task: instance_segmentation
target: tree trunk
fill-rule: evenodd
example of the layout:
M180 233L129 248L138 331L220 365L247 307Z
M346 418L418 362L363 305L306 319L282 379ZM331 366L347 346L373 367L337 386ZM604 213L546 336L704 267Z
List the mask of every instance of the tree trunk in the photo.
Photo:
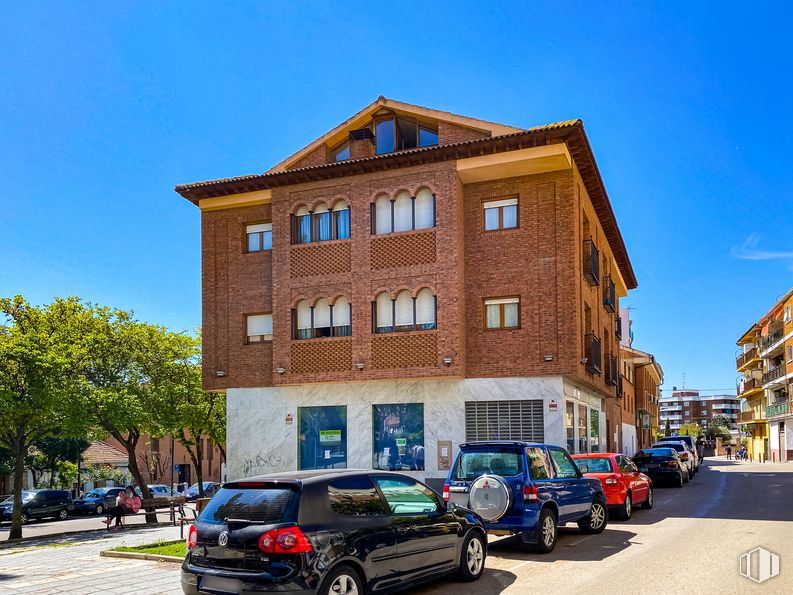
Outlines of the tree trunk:
M195 452L188 449L192 460L196 469L196 477L198 484L199 497L204 499L205 495L203 485L203 451L201 447L201 438L197 438L195 445Z
M8 539L18 539L22 537L22 529L21 516L22 500L21 493L23 488L24 474L24 460L27 454L24 439L25 438L18 435L14 440L13 449L15 460L13 490L13 508L12 523Z
M127 451L128 457L128 466L135 482L139 487L144 499L150 498L151 495L144 479L137 461L136 447L138 438L130 434L128 439L124 440L120 440ZM154 509L147 509L145 517L146 523L157 523L157 516Z

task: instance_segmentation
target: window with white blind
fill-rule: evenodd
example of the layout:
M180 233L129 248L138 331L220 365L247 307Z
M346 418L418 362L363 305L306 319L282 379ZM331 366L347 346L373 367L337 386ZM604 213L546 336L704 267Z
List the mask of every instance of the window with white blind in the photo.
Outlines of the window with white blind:
M311 321L312 314L310 304L305 300L301 300L298 304L295 310L295 323L296 331L294 339L304 339L311 338L312 320Z
M341 296L332 306L333 330L333 336L347 336L351 335L351 306L347 299Z
M325 299L318 300L313 309L314 313L313 318L313 337L324 337L331 336L331 311L329 302Z
M485 318L485 328L491 330L517 328L520 326L520 301L519 297L509 297L505 298L489 299L484 300Z
M514 228L518 227L518 197L505 199L488 201L483 203L484 223L484 229L488 231L502 229Z
M246 225L246 252L257 252L272 249L272 223L262 223L260 224Z
M271 314L246 315L246 329L247 343L256 343L268 341L272 341L273 327L272 318Z
M430 228L435 227L435 195L426 188L419 191L415 197L411 196L408 192L402 192L393 199L384 195L378 197L372 206L372 234L381 234Z
M421 330L432 330L436 328L436 298L430 289L424 288L414 298L408 290L401 291L394 300L386 292L379 295L373 305L374 333L382 333Z
M306 339L328 337L351 336L351 305L346 297L340 297L332 305L327 298L318 299L315 305L311 306L307 300L301 300L292 311L293 339Z

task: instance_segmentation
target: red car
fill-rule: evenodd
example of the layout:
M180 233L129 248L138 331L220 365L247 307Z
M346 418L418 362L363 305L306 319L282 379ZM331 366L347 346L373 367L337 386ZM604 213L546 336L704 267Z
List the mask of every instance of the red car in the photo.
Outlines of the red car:
M645 508L652 508L653 502L653 488L651 479L639 471L631 459L625 455L618 453L573 454L572 456L585 475L599 479L604 489L607 499L607 504L624 520L630 519L634 506L641 505ZM581 468L586 465L586 470Z

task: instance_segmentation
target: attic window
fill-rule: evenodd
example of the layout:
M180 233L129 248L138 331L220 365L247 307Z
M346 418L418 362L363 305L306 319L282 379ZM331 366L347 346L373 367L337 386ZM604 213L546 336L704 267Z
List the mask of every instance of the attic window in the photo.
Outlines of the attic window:
M407 119L394 117L375 121L376 154L384 154L419 147L437 145L438 141L437 131Z
M338 161L350 160L350 149L349 142L345 142L345 143L336 148L334 152L334 160Z

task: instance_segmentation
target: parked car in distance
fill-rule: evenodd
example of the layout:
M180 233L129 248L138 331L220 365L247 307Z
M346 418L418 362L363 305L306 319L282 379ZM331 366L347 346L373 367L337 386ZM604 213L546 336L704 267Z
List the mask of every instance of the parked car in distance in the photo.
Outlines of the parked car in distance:
M203 482L203 486L205 497L212 497L217 492L221 485L220 483L214 482ZM198 483L196 483L184 490L183 494L187 501L195 501L199 496Z
M171 497L171 489L169 486L162 484L151 484L147 486L149 490L153 497ZM177 495L178 493L174 491L174 495Z
M634 455L633 460L641 472L649 476L655 485L663 481L669 481L678 487L682 487L688 472L687 467L676 450L667 446L662 447L655 447L641 450Z
M70 513L74 511L74 506L72 498L69 492L65 490L49 489L39 489L37 490L26 490L22 492L21 518L23 525L33 518L46 518L50 517L66 521ZM4 522L11 522L13 513L13 496L8 496L0 505L0 519Z
M597 479L584 477L566 450L556 446L518 441L481 441L461 444L443 489L443 498L457 505L468 507L483 518L488 532L499 535L520 535L523 543L542 554L552 551L556 544L558 526L574 521L584 533L600 533L605 529L608 519L607 501L601 483Z
M186 594L278 591L291 593L360 594L409 588L421 582L453 574L468 582L479 579L484 569L487 545L484 523L471 511L454 505L447 508L435 492L421 482L400 473L352 470L320 470L273 474L225 483L190 527L187 539L188 552L182 567L182 588Z
M594 477L600 481L607 499L608 506L623 520L630 520L634 506L642 506L649 509L653 507L653 489L651 479L640 471L629 457L620 453L592 453L572 455L581 472L588 477Z
M98 487L90 490L81 498L74 501L74 512L84 514L103 514L105 510L115 506L117 497L126 489L122 487Z
M690 452L696 455L697 451L697 445L693 436L665 436L658 439L659 443L668 441L675 442L684 442ZM700 467L700 461L698 456L694 456L694 464L695 472L698 472Z
M689 450L685 442L675 441L666 441L653 444L651 448L671 448L677 451L686 467L688 472L684 480L686 483L692 479L693 479L696 473L695 465L696 455Z

